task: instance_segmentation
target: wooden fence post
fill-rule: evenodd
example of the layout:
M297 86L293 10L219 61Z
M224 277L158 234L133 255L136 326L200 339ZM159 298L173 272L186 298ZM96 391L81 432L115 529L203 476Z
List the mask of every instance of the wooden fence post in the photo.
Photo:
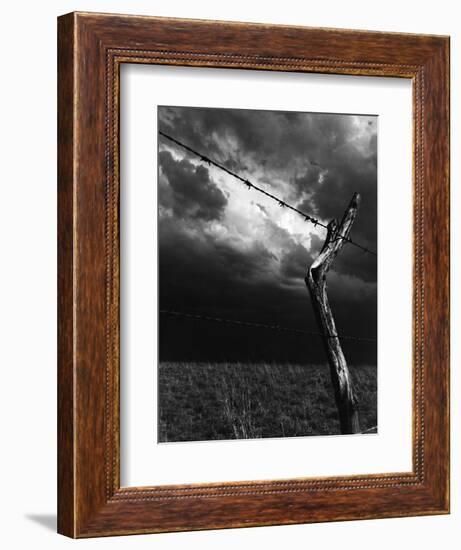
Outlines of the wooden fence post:
M305 281L310 293L315 313L325 344L339 417L341 433L345 434L360 433L358 410L358 404L350 374L337 332L335 323L330 306L326 289L326 275L336 256L347 241L353 223L360 203L360 195L355 192L339 226L336 220L332 220L328 225L327 235L321 251L309 269Z

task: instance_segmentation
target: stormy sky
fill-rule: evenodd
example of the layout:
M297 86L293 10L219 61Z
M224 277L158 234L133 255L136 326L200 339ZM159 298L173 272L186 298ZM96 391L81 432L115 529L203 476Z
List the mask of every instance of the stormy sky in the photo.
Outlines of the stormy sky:
M256 191L247 189L241 182L159 135L158 140L159 286L159 309L314 331L318 330L304 276L321 248L326 232ZM354 192L360 193L362 202L351 232L352 239L373 250L377 250L377 116L264 111L158 106L159 129L324 223L341 218ZM321 338L168 316L160 313L160 360L191 361L263 361L321 363L327 361ZM328 275L328 293L339 333L377 338L377 258L348 244L343 247ZM363 342L343 342L347 362L353 364L376 364L376 344Z

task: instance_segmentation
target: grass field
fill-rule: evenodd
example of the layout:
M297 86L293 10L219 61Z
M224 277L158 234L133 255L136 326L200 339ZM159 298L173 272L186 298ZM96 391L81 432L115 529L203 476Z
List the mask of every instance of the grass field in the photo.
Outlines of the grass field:
M329 371L327 365L309 366L285 364L196 363L162 362L159 366L158 390L159 394L159 442L255 438L339 434L339 425ZM361 431L377 426L377 367L350 367L359 402Z

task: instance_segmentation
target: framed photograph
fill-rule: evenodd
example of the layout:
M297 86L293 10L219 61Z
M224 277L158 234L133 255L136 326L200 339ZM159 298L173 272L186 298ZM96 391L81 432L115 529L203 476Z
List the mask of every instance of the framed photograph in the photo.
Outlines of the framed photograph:
M58 232L59 236L58 387L58 532L74 538L449 513L449 41L448 37L73 12L58 19Z

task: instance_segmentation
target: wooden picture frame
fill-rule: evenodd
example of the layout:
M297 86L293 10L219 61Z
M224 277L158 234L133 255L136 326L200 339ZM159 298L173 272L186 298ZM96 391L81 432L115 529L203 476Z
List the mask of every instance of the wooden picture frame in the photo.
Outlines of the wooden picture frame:
M114 15L72 13L58 18L58 136L59 142L58 187L59 276L58 281L58 532L71 537L92 537L113 535L437 514L449 512L449 37ZM374 76L402 77L412 79L414 112L413 145L414 210L413 305L413 471L379 475L144 487L120 487L119 346L119 70L122 63L156 64Z

